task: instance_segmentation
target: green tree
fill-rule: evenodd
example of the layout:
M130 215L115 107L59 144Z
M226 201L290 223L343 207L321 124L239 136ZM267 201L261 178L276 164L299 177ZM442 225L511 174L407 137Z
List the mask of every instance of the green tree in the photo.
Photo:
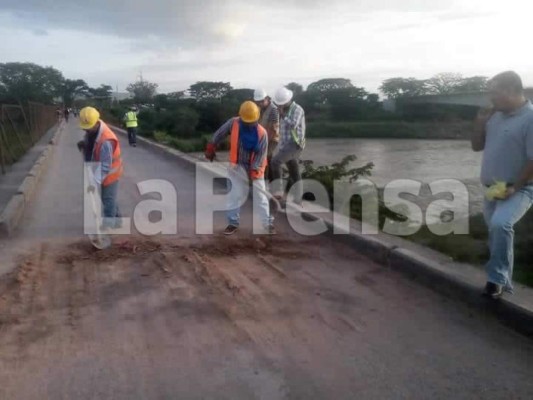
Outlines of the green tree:
M191 138L197 136L196 132L196 128L199 122L199 116L197 112L190 107L184 106L179 106L178 108L167 111L162 115L161 121L157 124L156 128L166 132L171 136L179 138Z
M253 94L254 90L252 89L244 88L242 89L233 89L227 92L224 96L223 100L233 102L238 105L245 101L252 100L253 98Z
M413 97L428 94L428 90L426 86L426 81L417 79L413 77L407 78L396 77L385 80L382 84L379 89L387 98L391 99L395 99L403 97Z
M427 82L427 87L430 94L447 94L456 93L464 79L461 74L453 73L440 73L430 78Z
M133 97L135 102L140 103L150 103L153 99L157 92L158 84L154 83L145 80L142 80L129 84L126 89Z
M194 84L189 87L189 91L190 95L198 101L211 100L219 100L229 92L233 89L229 82L216 82L202 81Z
M104 84L101 84L99 87L95 88L89 88L88 91L88 97L96 99L106 100L111 99L113 90L112 86Z
M340 89L344 89L354 87L349 79L339 78L329 78L327 79L322 79L318 81L312 83L308 86L307 91L312 92L316 91L317 92L324 93L333 90Z
M76 80L66 79L63 84L62 91L62 95L64 104L69 107L73 105L74 101L77 96L82 95L87 96L89 88L87 84L84 80L78 79Z
M61 96L64 78L61 72L52 67L43 67L33 63L25 63L13 62L11 63L0 63L0 83L6 101L14 101L21 102L31 100L45 102L52 102L56 97Z
M482 92L487 91L488 87L487 88L488 78L484 76L474 76L472 77L468 77L461 80L458 84L456 88L456 92Z
M295 97L297 98L299 97L303 94L304 90L303 86L295 82L290 82L289 84L285 85L285 87L293 92Z

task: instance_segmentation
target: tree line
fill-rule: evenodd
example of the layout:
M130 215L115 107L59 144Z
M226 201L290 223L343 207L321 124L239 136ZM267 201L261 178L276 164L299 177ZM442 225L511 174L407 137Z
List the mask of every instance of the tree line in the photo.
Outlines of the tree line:
M29 63L9 62L11 63L0 63L0 101L7 103L23 103L29 101L35 101L49 104L61 102L67 106L72 106L76 98L82 98L100 100L98 101L111 99L112 90L112 86L103 84L98 87L90 87L83 79L66 79L59 70L49 66L45 67L33 63Z
M428 79L417 79L412 77L408 78L397 77L388 79L383 82L379 89L386 96L391 99L396 99L404 97L412 97L424 95L452 94L456 93L483 92L487 90L488 77L480 76L464 77L460 74L454 73L440 73Z

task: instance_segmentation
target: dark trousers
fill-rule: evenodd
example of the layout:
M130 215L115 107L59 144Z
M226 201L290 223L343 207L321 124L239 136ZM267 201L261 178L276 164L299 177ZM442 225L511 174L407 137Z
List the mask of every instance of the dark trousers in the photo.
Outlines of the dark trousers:
M136 144L136 138L137 128L135 127L129 127L127 129L129 144L132 145L132 144Z
M303 193L303 186L301 180L301 175L299 167L299 159L303 149L299 147L296 143L291 142L280 148L277 154L273 157L271 166L272 172L273 180L279 180L282 176L282 166L284 163L287 167L292 184L296 186L294 200L297 204L301 202ZM283 193L285 189L281 184L279 187L275 188L275 192L279 192Z

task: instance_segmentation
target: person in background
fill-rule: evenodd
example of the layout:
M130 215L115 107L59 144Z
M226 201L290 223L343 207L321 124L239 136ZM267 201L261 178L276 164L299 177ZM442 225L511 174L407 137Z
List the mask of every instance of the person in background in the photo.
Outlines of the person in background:
M64 117L66 122L68 122L69 118L69 114L70 114L69 108L65 107L64 110Z
M83 152L85 162L96 162L101 164L93 175L93 180L90 190L94 190L96 185L100 185L101 191L101 198L103 206L103 229L110 229L120 227L120 215L117 200L119 181L123 173L123 168L120 144L115 134L100 118L99 112L94 107L85 107L80 112L80 128L86 132L84 139L78 143L78 149Z
M130 146L136 147L136 137L138 124L137 115L137 106L131 106L128 112L125 113L123 120L127 130L128 134L128 138Z
M207 144L205 155L208 160L213 161L216 155L216 146L230 134L230 164L234 167L230 169L230 174L236 174L232 182L238 184L230 191L227 215L228 225L223 233L229 236L237 231L240 220L240 211L239 202L244 191L247 195L249 188L247 176L242 176L238 173L243 170L252 181L254 196L259 202L258 207L260 219L267 234L276 234L270 212L264 177L267 159L268 143L268 135L265 129L258 122L260 115L260 110L254 102L246 101L241 105L238 117L231 118L226 122L215 132L211 141Z
M507 71L494 76L489 82L489 90L493 109L482 110L478 115L471 141L473 151L483 151L481 183L489 188L497 182L504 182L504 192L496 199L485 199L484 215L489 231L489 241L490 257L486 267L488 279L483 294L494 299L501 297L504 291L512 293L514 225L524 216L533 203L533 107L530 101L525 98L521 77L513 71Z
M293 99L293 91L283 87L276 91L273 100L278 107L280 118L280 139L278 152L273 158L271 163L272 175L273 180L277 180L279 185L274 192L275 197L282 200L284 195L284 188L281 180L282 172L282 165L286 164L288 169L290 178L292 182L296 187L295 193L293 201L297 204L301 204L302 200L303 191L299 166L299 159L302 152L305 147L305 133L306 129L305 120L305 114L303 108L296 103Z
M265 176L270 183L272 180L272 170L270 166L273 155L279 143L279 113L277 107L271 100L264 89L255 89L253 97L254 101L261 110L261 116L259 122L266 130L268 134L268 142L267 165Z

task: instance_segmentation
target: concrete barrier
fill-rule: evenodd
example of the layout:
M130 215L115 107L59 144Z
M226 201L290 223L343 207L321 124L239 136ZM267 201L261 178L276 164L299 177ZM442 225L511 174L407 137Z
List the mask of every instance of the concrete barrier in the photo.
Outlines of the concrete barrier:
M8 237L12 235L18 224L24 212L25 206L25 201L24 196L20 194L17 194L13 196L4 209L0 214L0 237Z
M26 203L30 201L34 193L36 187L37 181L35 177L28 175L24 180L22 184L19 187L17 193L23 195Z
M59 139L61 133L56 132L53 137L57 140L52 144L47 145L19 187L16 193L10 200L4 209L0 213L0 238L11 236L20 222L25 210L26 205L31 201L40 178L47 167L55 149L55 145ZM59 126L58 131L60 130L61 126Z

